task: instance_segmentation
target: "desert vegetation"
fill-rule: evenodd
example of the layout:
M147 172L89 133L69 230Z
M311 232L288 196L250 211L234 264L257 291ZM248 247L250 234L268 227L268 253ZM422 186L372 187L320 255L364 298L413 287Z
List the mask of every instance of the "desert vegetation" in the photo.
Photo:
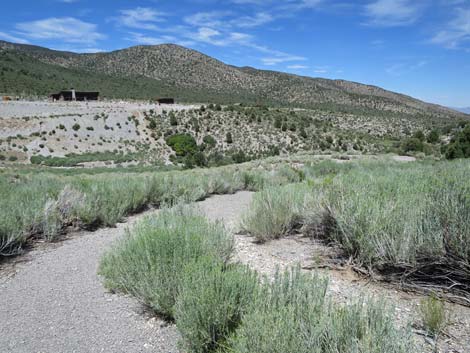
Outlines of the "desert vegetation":
M86 174L75 171L58 172L53 174L47 170L43 172L33 169L18 173L3 170L0 174L0 192L2 196L0 203L0 255L5 256L17 254L28 241L34 238L42 238L54 240L70 226L82 228L95 228L101 226L112 226L125 216L149 207L170 204L183 200L187 202L201 200L212 194L232 193L238 190L260 190L266 185L284 184L294 181L285 171L273 172L265 170L252 171L250 165L240 169L229 167L208 170L156 172L139 173L146 169L138 169L133 173L122 173L122 171Z
M372 272L382 273L385 277L414 284L440 287L463 296L463 302L468 301L469 258L470 211L469 188L465 175L470 173L468 161L414 165L390 165L361 163L359 168L351 165L348 171L334 171L324 179L312 178L301 184L267 188L255 196L251 209L246 214L243 227L260 241L264 241L289 234L294 229L301 230L307 235L339 244L346 255L353 257L358 265ZM315 176L315 170L309 174Z
M103 258L100 269L108 287L136 296L156 312L175 322L181 334L181 345L186 352L271 352L275 351L296 352L338 352L353 348L353 351L370 352L408 352L413 346L408 329L397 328L393 322L391 308L384 309L384 304L369 299L357 300L345 305L336 304L326 295L327 280L316 275L302 273L296 268L280 273L271 281L264 279L245 266L230 261L233 250L233 240L220 224L212 224L186 207L179 206L151 217L138 224L132 232Z

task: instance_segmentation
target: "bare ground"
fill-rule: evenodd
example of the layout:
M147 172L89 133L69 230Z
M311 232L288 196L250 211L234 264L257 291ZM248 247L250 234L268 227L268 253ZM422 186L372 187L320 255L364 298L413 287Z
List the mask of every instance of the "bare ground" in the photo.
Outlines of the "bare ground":
M128 352L177 352L178 334L176 328L150 316L137 301L129 297L107 293L96 273L100 257L124 233L125 229L144 215L139 215L114 228L102 229L95 232L78 232L59 244L32 251L14 265L9 264L0 271L0 348L7 352ZM336 250L298 235L260 245L255 243L246 235L236 234L237 252L236 259L269 276L277 269L300 263L306 272L315 267L322 267L335 264ZM343 302L361 295L371 295L389 300L397 307L397 320L401 323L411 321L416 324L416 338L423 346L422 352L432 352L433 342L422 335L416 314L421 296L407 293L366 280L358 276L348 267L334 269L325 268L318 270L330 276L330 291L336 300ZM210 219L223 221L233 233L238 233L238 226L241 215L248 207L252 197L251 192L240 192L234 195L214 196L198 204L200 208ZM470 309L449 303L448 308L451 313L451 323L445 336L438 343L438 352L466 353L470 351Z

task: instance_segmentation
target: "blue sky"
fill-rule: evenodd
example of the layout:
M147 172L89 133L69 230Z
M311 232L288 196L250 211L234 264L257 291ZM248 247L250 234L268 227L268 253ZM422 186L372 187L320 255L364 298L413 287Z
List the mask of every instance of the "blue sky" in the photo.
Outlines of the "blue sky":
M82 52L107 51L143 44L175 43L198 50L230 64L287 72L308 76L350 80L379 86L431 102L458 107L470 106L470 0L286 0L282 1L264 0L67 0L15 0L2 3L0 15L0 39L44 46L55 49Z

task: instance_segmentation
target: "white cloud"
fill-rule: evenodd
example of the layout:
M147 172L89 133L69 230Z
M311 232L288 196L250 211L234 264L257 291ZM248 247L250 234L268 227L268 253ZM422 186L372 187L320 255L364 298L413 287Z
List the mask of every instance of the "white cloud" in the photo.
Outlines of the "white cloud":
M271 57L266 57L261 59L262 63L267 66L272 66L288 62L299 61L303 61L308 60L304 57L298 56L285 53L280 53L279 51L279 54L275 56Z
M201 12L193 14L184 18L185 22L190 25L202 27L213 27L220 28L225 27L229 24L225 21L222 20L233 13L226 11L212 11L210 12Z
M221 32L212 28L206 27L202 27L193 32L187 32L185 36L194 41L209 44L216 46L220 46L239 45L251 47L253 37L249 34L237 32Z
M128 37L124 39L132 42L136 44L145 45L155 45L166 44L170 43L185 46L190 46L194 44L194 41L185 40L181 40L174 36L170 35L164 35L156 37L150 36L140 33L130 32Z
M17 37L4 32L0 32L0 39L3 40L16 43L23 44L28 44L30 43L26 40L22 38Z
M157 26L153 23L161 20L164 14L155 11L148 13L149 8L137 8L143 14L137 15L135 11L120 11L129 18L123 23L128 27L159 31L159 35L155 36L139 33L130 33L129 37L125 39L138 44L147 44L152 45L170 42L189 45L206 44L221 47L230 46L250 49L266 54L265 58L259 59L266 65L275 65L287 62L302 61L306 58L278 51L256 43L256 38L252 35L244 32L243 30L259 26L273 21L277 18L268 12L259 12L249 16L241 16L233 11L214 11L194 13L183 18L184 25L169 25ZM312 6L320 0L310 1L288 1L289 4L304 4L301 6ZM239 0L239 4L248 0Z
M415 22L420 16L423 5L422 1L404 0L377 0L365 6L366 15L369 19L367 23L369 25L384 27L406 26Z
M64 17L62 18L50 18L29 22L18 23L16 26L22 36L33 39L51 40L52 39L58 40L69 43L94 44L99 40L106 38L106 36L98 32L96 24L89 23L70 17Z
M272 4L281 5L278 7L286 9L289 8L295 10L299 10L307 8L314 8L318 6L324 0L286 0L282 1L282 6L279 1L269 0L233 0L230 2L241 5L245 5L249 4L251 5L266 6L272 6Z
M136 7L138 8L122 10L120 12L120 16L114 19L116 21L121 25L131 28L150 30L159 30L155 23L163 22L165 21L164 16L165 18L166 14L162 12L157 11L151 8L141 7Z
M308 69L309 67L305 65L301 65L295 64L297 65L291 65L287 66L288 69L299 70Z
M296 11L300 11L306 9L313 9L318 7L323 1L324 0L295 0L291 1L287 1L281 8L283 8L287 10Z
M455 19L450 22L447 26L447 28L439 32L432 38L432 42L443 46L447 48L454 49L459 47L462 43L470 41L470 9L458 9Z
M273 21L275 19L271 14L263 12L259 13L258 13L254 16L246 16L238 18L234 20L233 19L233 24L239 27L243 27L247 28L260 26L268 23Z
M421 61L414 63L400 63L394 64L390 66L385 69L386 73L392 76L401 76L417 70L423 67L429 63L425 60L421 60Z
M50 48L53 50L62 51L77 53L96 53L105 52L105 50L98 48L82 48L78 47L62 46L55 46Z
M235 16L233 12L227 11L213 11L209 12L201 12L193 14L184 18L184 21L188 24L193 26L217 28L219 30L239 27L240 28L250 28L259 26L271 22L275 19L271 14L263 12L256 13L254 16Z

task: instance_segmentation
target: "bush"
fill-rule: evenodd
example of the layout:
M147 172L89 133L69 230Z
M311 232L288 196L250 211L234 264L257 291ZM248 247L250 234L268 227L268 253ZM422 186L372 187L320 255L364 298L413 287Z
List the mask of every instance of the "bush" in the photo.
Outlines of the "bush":
M181 285L186 266L199 259L205 257L216 263L226 264L233 253L233 240L225 231L222 225L210 223L203 217L198 215L188 208L182 206L171 210L162 210L157 216L149 217L138 224L132 232L104 257L100 265L100 273L105 277L105 283L108 288L131 294L145 303L157 313L170 319L174 317L174 307Z
M419 139L414 137L413 138L409 138L405 140L402 146L402 149L404 153L415 152L423 152L424 150L424 146L423 141Z
M253 299L258 288L258 276L248 268L240 265L231 265L227 267L219 263L214 263L212 259L208 261L198 261L191 266L187 266L180 292L175 309L175 315L176 323L182 338L183 347L185 352L203 353L215 351L225 346L227 338L239 325Z
M77 123L73 125L72 128L75 132L76 131L80 130L81 126Z
M450 143L445 150L445 155L447 159L470 158L470 124L468 124L460 131L455 134Z
M431 130L427 137L427 142L433 144L435 144L439 142L440 140L440 135L439 130L435 129L434 129L432 130Z
M210 148L211 148L215 147L217 143L215 139L211 136L209 135L207 135L203 138L203 142Z
M305 185L289 185L281 187L270 187L254 195L252 203L242 220L242 224L243 228L256 238L257 242L263 242L272 239L276 239L289 233L297 225L301 223L302 217L302 206L305 194L311 190Z
M198 150L196 140L191 135L187 134L177 134L170 137L166 139L167 144L174 150L177 156L183 157L192 154L196 153Z
M170 113L170 125L172 126L176 126L178 125L178 121L174 113L172 113L174 112Z
M307 353L315 352L322 353L352 352L373 353L405 353L414 351L408 331L395 329L392 310L382 303L369 300L357 301L353 304L341 306L332 303L326 295L327 281L319 277L301 273L299 268L281 274L277 274L273 282L264 284L258 295L253 302L250 312L244 317L240 326L227 342L231 352L240 353L267 353L284 352Z
M423 132L424 131L419 130L417 131L413 134L413 138L420 140L418 141L424 142L426 138Z
M348 254L355 257L368 266L381 266L385 264L408 264L413 267L428 259L437 259L443 256L456 256L468 264L470 260L470 199L466 196L470 191L470 185L464 182L465 176L469 171L468 165L455 163L451 165L446 164L427 166L392 168L383 167L360 171L358 170L336 177L327 192L328 208L337 223L337 231L332 234L333 238L341 244Z
M13 162L18 160L18 157L16 156L11 156L7 159L11 162Z
M445 306L442 300L433 295L421 301L420 310L422 320L424 328L430 335L434 337L438 337L446 327L448 320L446 311Z
M232 144L233 142L232 134L229 131L226 135L226 141L228 144Z

